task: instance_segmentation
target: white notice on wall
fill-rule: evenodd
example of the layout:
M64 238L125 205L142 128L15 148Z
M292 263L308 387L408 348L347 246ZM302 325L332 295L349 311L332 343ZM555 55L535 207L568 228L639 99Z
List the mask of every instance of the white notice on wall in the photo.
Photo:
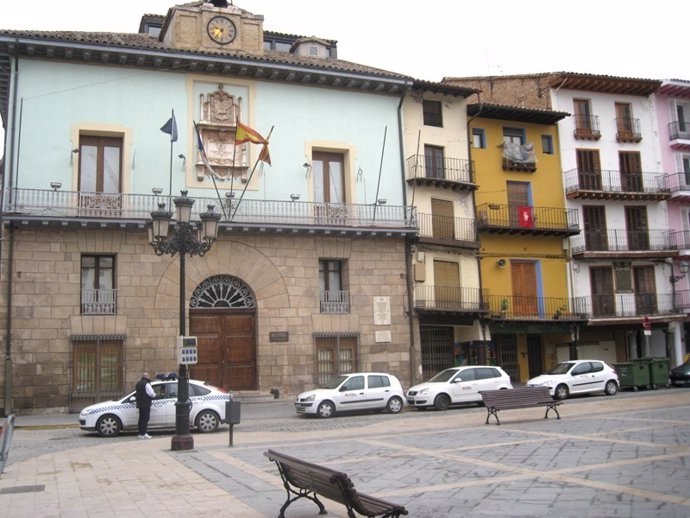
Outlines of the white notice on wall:
M390 297L381 296L379 297L373 297L374 325L391 325L391 318Z
M390 343L392 339L391 338L391 331L375 331L375 342L378 343Z

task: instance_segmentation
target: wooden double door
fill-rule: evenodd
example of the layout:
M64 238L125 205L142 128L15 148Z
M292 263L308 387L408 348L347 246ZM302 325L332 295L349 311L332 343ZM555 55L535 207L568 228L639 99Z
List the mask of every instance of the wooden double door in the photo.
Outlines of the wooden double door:
M257 376L256 332L256 313L254 309L190 309L190 334L198 338L198 364L190 366L190 375L192 379L204 380L214 385L231 391L254 390L258 389Z

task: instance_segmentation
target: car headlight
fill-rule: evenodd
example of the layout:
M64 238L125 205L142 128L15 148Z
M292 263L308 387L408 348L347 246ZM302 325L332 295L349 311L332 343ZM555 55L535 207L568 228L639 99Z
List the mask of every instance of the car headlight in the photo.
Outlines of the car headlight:
M418 391L418 395L423 396L427 395L429 391L429 388L425 388Z
M552 386L552 382L550 381L542 381L544 382L530 384L534 386L545 386L550 388Z
M303 398L304 403L305 402L313 402L315 399L315 395L311 394L313 395L307 396L309 397Z

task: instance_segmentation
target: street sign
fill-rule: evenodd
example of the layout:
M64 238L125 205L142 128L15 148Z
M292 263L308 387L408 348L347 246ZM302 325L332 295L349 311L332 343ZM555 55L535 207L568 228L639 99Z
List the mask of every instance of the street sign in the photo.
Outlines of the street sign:
M646 315L643 320L643 325L644 333L646 336L650 336L652 334L652 330L651 323L648 317Z

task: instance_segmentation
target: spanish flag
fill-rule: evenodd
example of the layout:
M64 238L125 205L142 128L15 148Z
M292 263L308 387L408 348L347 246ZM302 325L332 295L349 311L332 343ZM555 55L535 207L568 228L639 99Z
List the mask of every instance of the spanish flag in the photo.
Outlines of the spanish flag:
M247 142L251 142L257 144L267 144L268 142L265 138L261 136L258 132L247 126L237 121L236 133L235 140L236 145L238 145Z
M271 165L271 161L268 146L268 140L266 139L253 129L237 121L235 140L235 145L237 145L249 142L262 145L263 147L257 159Z

